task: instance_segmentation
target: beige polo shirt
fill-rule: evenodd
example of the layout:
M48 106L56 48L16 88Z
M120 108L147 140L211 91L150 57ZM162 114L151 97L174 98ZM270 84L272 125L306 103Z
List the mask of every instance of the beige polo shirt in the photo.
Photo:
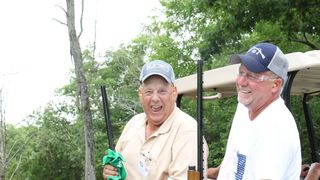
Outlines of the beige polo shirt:
M147 140L145 140L146 116L144 113L139 114L133 117L126 125L120 137L116 146L116 151L120 152L125 159L124 165L127 173L127 180L141 180L145 179L150 180L165 180L169 179L182 180L187 180L187 171L189 165L197 165L197 124L196 120L176 107L175 107L174 111L156 132ZM203 157L204 161L204 177L206 177L208 150L207 144L204 140L204 153Z

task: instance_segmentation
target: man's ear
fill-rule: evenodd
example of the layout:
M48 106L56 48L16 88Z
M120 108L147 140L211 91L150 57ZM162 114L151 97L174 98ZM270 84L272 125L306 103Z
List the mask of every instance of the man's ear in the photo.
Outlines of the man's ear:
M281 91L282 81L281 79L276 79L273 83L272 88L278 91L280 89Z
M176 100L178 95L177 87L175 86L173 86L173 90L172 94L175 98Z

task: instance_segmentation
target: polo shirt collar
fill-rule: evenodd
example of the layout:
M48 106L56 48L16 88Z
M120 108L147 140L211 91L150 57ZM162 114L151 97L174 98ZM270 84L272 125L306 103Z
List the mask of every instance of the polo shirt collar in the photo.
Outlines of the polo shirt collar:
M177 116L179 110L178 107L175 106L173 111L166 120L160 127L152 136L157 136L159 135L168 133L172 127L176 116Z

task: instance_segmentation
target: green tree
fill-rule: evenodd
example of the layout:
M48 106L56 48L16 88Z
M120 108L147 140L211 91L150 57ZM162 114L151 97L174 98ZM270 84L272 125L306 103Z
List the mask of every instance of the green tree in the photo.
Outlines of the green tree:
M263 41L268 41L278 44L285 53L296 51L304 51L312 49L319 49L319 22L317 18L319 14L319 2L314 0L306 2L300 0L290 1L238 1L234 0L224 1L203 0L199 1L189 0L178 1L166 0L161 0L166 18L153 17L153 22L145 27L144 31L127 45L122 45L114 50L107 50L103 57L93 57L95 47L90 46L82 52L82 71L87 83L87 90L92 119L92 131L94 140L95 158L97 178L101 180L102 158L108 146L100 90L100 85L106 85L110 106L111 118L113 131L116 142L126 122L135 114L142 112L137 93L139 85L139 73L142 66L146 61L157 59L165 60L172 64L177 78L196 73L196 60L201 58L205 60L205 70L226 65L231 54L244 52L253 44ZM84 123L81 119L78 92L79 73L75 69L71 74L70 83L58 90L57 94L63 101L53 102L40 111L36 112L29 117L30 125L21 128L9 127L10 137L9 144L14 144L13 139L22 144L29 138L26 146L8 167L8 173L15 173L14 179L83 179L85 153L83 140L84 136ZM221 163L231 123L237 102L235 97L204 102L204 131L210 150L209 165L213 166ZM301 111L300 96L292 99L292 107L300 129L304 134L305 125ZM183 98L182 109L196 118L196 103L194 99ZM319 117L316 113L319 97L313 97L311 104L315 118L315 127L319 127ZM15 169L17 162L21 162L19 169ZM307 141L302 140L303 145L307 145ZM307 157L308 151L303 152ZM310 158L303 159L308 162ZM306 137L302 134L302 138Z
M301 43L309 49L319 49L319 32L320 24L317 18L320 13L320 2L316 0L306 1L301 0L289 1L254 1L250 0L244 1L232 0L224 1L220 0L214 1L213 0L199 1L187 0L181 1L161 0L162 5L165 7L165 11L168 20L163 24L169 24L172 26L164 26L172 33L189 31L198 42L196 43L202 58L211 60L210 56L221 53L225 47L235 46L241 46L243 39L251 38L251 35L257 31L257 25L264 23L279 27L281 33L276 35L271 34L255 40L260 41L269 41L277 44L283 42L284 48L287 46L284 42L292 42L290 45L294 46Z
M20 152L21 161L19 169L14 169L13 163L9 172L17 171L13 177L15 179L82 179L84 175L83 174L84 155L82 138L78 138L83 136L83 132L80 124L70 121L70 118L74 111L74 108L70 104L62 103L50 104L45 107L43 111L35 112L31 117L30 115L28 120L36 123L27 127L13 128L10 130L11 142L16 141L21 144L25 144L24 148ZM27 138L27 143L23 141ZM15 161L20 161L17 157Z

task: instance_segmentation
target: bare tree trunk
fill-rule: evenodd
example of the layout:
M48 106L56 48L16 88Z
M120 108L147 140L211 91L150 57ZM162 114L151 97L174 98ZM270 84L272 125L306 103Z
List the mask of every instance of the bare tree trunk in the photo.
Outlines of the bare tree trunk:
M90 107L89 99L87 82L85 78L83 67L83 62L81 49L79 41L79 36L77 36L75 26L74 0L66 0L67 6L67 22L70 44L70 52L74 62L75 68L76 77L78 89L78 94L80 98L80 110L82 115L84 119L85 151L85 180L96 180L95 170L94 147L94 142L92 130L92 117ZM81 18L82 20L82 15Z
M5 180L5 176L6 164L7 166L6 161L5 144L5 132L6 130L5 125L4 110L3 108L2 89L0 89L0 180Z

